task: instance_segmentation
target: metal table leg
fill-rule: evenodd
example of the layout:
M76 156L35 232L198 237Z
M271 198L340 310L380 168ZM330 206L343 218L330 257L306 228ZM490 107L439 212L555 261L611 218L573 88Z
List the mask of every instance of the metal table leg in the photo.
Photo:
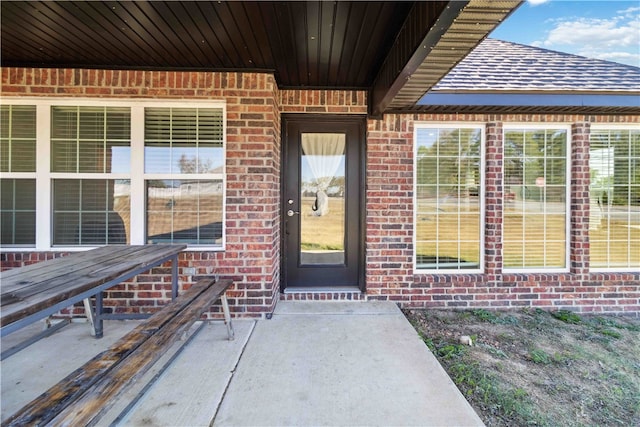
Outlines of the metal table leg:
M95 338L103 338L103 320L102 316L103 312L103 297L102 292L98 292L95 296L95 315L94 324Z
M229 307L227 299L224 293L221 297L221 301L225 320L225 324L227 328L228 336L228 340L234 340L235 337L235 333L232 325Z
M172 259L172 300L174 300L178 295L178 257L176 254Z
M87 317L87 321L89 322L91 330L91 335L95 335L95 318L93 310L91 306L90 298L84 298L83 303L85 311L85 316Z

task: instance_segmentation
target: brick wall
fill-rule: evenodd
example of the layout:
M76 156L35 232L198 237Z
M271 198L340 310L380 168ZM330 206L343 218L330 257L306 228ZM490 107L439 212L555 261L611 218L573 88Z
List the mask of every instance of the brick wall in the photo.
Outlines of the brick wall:
M226 250L222 252L183 252L179 259L180 282L187 287L203 276L216 273L233 279L236 284L228 294L232 312L246 316L260 316L272 312L277 300L279 281L279 244L280 238L279 201L280 177L280 132L279 91L272 75L255 73L212 73L196 72L2 68L2 97L23 96L121 98L125 97L151 99L222 99L226 101L228 122L227 131L227 153ZM170 273L168 265L153 269L149 274L143 274L114 289L104 306L120 312L153 311L166 302L170 295ZM55 256L53 253L30 254L2 252L2 268L12 267Z
M280 99L281 113L313 113L317 114L321 113L338 114L367 114L367 102L366 91L328 90L280 90Z
M583 312L640 313L640 273L594 273L589 271L589 245L588 241L589 215L589 123L640 123L640 116L524 115L426 115L387 115L381 120L369 120L367 148L367 298L397 301L404 307L468 308L473 307L497 308L538 307L549 309L569 309ZM414 274L412 262L413 221L413 136L414 122L430 123L455 122L476 122L485 124L485 223L484 274ZM502 129L504 123L570 123L572 136L571 157L570 272L560 274L510 274L502 271L502 223L503 195L502 170L503 166Z
M223 276L232 277L238 284L235 289L227 294L232 311L245 315L271 313L275 307L279 286L280 259L279 255L280 239L280 120L277 85L272 75L264 74L236 75L236 83L227 82L221 95L227 103L227 221L226 225L227 245L224 253L217 253L217 271Z
M400 115L389 114L380 119L368 119L366 187L366 293L326 292L281 296L292 299L374 299L395 301L406 307L471 307L504 308L520 307L563 308L586 312L640 313L640 273L594 273L589 271L588 135L591 123L640 123L640 116L430 114ZM2 96L78 96L180 99L224 99L227 104L227 246L225 252L184 252L180 258L180 280L188 286L201 276L215 273L234 279L236 285L229 293L232 310L240 316L260 316L271 312L279 296L280 266L280 113L366 114L367 100L365 91L321 90L278 90L272 74L260 74L90 70L21 69L3 68L2 73ZM485 124L485 241L483 274L413 274L413 129L417 121L431 123L454 122L474 122ZM571 125L572 140L571 157L570 272L561 274L514 274L502 271L503 160L502 127L509 123L565 123ZM118 287L109 302L120 311L151 310L163 304L169 293L167 266L163 266ZM40 254L2 253L3 268L34 262L61 254L47 252Z
M408 302L422 300L425 296L413 286L413 267L412 262L413 242L413 165L412 122L396 115L386 115L383 120L368 120L366 188L366 274L367 292L370 298Z

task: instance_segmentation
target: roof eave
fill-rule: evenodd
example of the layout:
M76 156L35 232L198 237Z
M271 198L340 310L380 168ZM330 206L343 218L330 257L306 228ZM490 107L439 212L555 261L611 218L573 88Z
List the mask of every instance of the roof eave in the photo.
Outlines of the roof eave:
M417 106L442 105L440 106L456 105L479 106L544 107L605 107L640 108L640 92L631 92L619 93L607 92L599 93L595 92L581 93L572 92L532 93L513 92L509 93L441 93L432 90L424 96L417 102Z
M375 117L381 115L389 110L412 108L420 99L427 92L465 57L523 2L519 0L506 1L473 0L466 2L451 1L401 67L392 58L388 57L380 71L370 92L370 114ZM396 50L394 45L390 57Z
M640 92L630 91L623 93L578 93L574 92L556 93L458 93L431 91L420 99L413 107L396 109L388 111L395 113L420 113L509 114L592 114L635 115L640 114Z

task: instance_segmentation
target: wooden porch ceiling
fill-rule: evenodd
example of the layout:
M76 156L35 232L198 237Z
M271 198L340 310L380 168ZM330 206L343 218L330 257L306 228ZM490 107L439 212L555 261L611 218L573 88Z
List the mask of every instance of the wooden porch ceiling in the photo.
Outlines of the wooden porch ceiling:
M66 67L87 68L273 72L280 88L336 88L369 90L370 112L377 116L387 111L408 109L519 5L520 1L471 0L467 1L277 1L1 1L1 66Z

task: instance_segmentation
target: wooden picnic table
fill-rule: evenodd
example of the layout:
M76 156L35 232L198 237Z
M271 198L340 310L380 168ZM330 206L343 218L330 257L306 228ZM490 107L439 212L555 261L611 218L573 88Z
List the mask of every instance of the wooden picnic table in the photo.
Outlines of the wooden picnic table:
M201 279L178 297L147 319L141 322L131 331L117 341L111 346L97 355L2 422L2 427L40 426L46 425L79 426L96 425L101 418L132 385L143 379L144 374L162 358L176 342L180 341L179 348L190 342L183 339L186 333L210 306L219 299L222 303L229 340L235 339L225 292L232 283L230 279L220 279L208 277ZM115 424L135 405L146 389L152 383L147 383L137 395L133 393L126 398L129 404L111 425ZM150 381L155 381L159 375L155 375ZM203 328L204 322L196 332ZM159 367L161 373L165 367Z
M5 271L1 273L0 329L2 337L6 335L39 320L46 318L69 306L95 296L95 312L86 314L92 315L96 339L103 336L103 318L141 318L140 314L102 314L102 295L103 291L167 261L172 260L172 299L176 299L178 292L177 256L187 246L182 244L153 244L151 245L110 245L87 251L73 253L63 257Z

